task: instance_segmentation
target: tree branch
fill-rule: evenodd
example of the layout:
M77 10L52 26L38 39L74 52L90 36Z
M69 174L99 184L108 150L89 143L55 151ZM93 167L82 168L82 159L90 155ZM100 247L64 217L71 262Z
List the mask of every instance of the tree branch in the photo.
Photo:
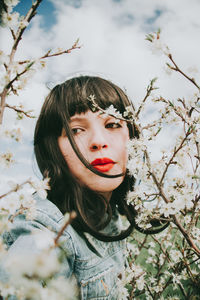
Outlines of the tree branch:
M58 233L54 241L55 246L58 246L58 241L62 235L64 231L72 222L76 217L76 213L74 211L69 214L69 218L61 229Z
M15 36L15 40L13 45L10 57L11 61L12 61L13 58L19 43L25 30L28 27L22 27L24 28L19 27ZM43 0L36 0L32 5L31 7L27 13L24 19L24 21L30 23L31 19L35 16L36 12L37 9L40 4Z
M14 192L16 192L22 188L25 184L31 184L31 182L30 177L29 179L20 184L16 184L16 186L9 191L1 195L0 194L0 199L4 198L5 197Z
M158 89L154 87L154 84L157 79L158 78L155 78L151 80L149 86L148 84L146 94L145 96L141 103L141 104L137 111L135 115L135 116L137 119L143 106L147 99L150 95L153 90L156 89Z
M27 112L15 106L11 106L8 104L7 104L4 106L15 111L18 113L21 113L25 115L26 117L30 118L34 118L36 117L29 114L29 113L33 111L34 110L27 111Z
M168 56L171 62L173 63L174 67L168 66L170 68L175 71L179 72L181 74L193 84L199 89L197 90L200 90L200 86L196 83L195 79L190 77L183 72L177 65L174 60L171 54L168 54Z
M200 251L196 245L195 246L194 242L190 236L183 227L177 217L173 215L170 216L172 217L174 223L178 228L187 241L189 245L193 248L197 255L200 256ZM166 196L162 188L162 186L159 182L156 176L153 172L151 168L151 164L149 156L147 151L145 151L145 156L147 160L147 165L149 169L150 174L153 180L159 191L160 195L166 203L168 203L170 202L168 198Z
M179 148L175 148L175 150L168 163L166 163L166 166L163 172L163 174L160 180L159 184L162 185L162 183L164 179L166 174L169 167L172 163L174 159L178 152L182 149L183 145L187 139L188 137L192 132L190 128L189 128L185 136L182 141L178 147Z
M46 58L58 56L63 54L67 54L71 53L71 51L76 49L80 49L81 47L82 46L78 45L79 39L77 39L73 45L72 46L72 47L66 50L60 51L61 52L56 52L52 54L51 53L50 55L51 51L50 49L46 54L39 58L39 60L46 59Z

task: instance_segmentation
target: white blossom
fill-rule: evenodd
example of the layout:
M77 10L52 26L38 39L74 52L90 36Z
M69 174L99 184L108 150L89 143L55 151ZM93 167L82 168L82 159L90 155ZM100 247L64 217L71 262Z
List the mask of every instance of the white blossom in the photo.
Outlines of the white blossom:
M139 290L143 290L145 284L145 280L144 275L141 275L140 277L136 279L136 285Z
M2 154L0 154L0 163L6 166L7 167L9 167L15 162L13 158L13 153L8 150L6 153Z
M9 56L5 54L1 49L0 51L0 64L6 64L6 66L9 62Z
M66 278L60 276L56 278L54 278L50 281L48 285L48 289L43 289L42 294L42 299L47 300L45 299L52 300L58 299L61 300L73 300L77 299L78 291L76 282L73 278L70 280L66 280Z
M60 265L58 258L56 254L55 249L50 250L50 249L45 250L34 253L34 252L30 254L26 252L22 250L21 254L16 254L15 256L9 257L9 261L6 261L6 268L11 271L15 278L15 280L18 276L19 278L26 275L30 277L46 278L51 276L59 271Z
M35 205L36 203L35 199L31 196L33 195L28 194L20 193L19 198L23 207L26 208L28 208Z
M16 6L19 2L19 0L4 0L4 3L8 6L12 6L12 7Z
M1 216L0 225L0 234L2 234L6 231L9 231L11 228L11 223L8 218L9 217L9 213L4 212L6 211L1 210L0 218Z
M120 279L118 277L117 282L117 286L119 298L121 300L127 300L129 295L128 291L125 285L126 285L126 279L128 278L124 278Z
M33 187L41 198L44 199L47 197L47 191L45 191L50 189L49 182L50 179L49 178L45 178L44 180L39 181L35 182L37 181L32 182L32 185Z
M4 133L6 137L8 137L12 138L16 141L18 142L21 141L22 137L22 132L20 128L15 128L11 130L6 129Z
M149 255L155 256L156 255L156 251L154 249L150 248L148 250Z
M16 28L14 27L18 26L19 18L19 13L16 12L12 13L7 12L3 12L2 15L2 22L4 26L7 26L11 28Z
M109 106L109 107L104 110L105 117L106 116L111 115L117 118L122 118L122 114L118 112L116 108L112 105Z
M0 201L0 209L2 210L6 210L9 214L14 215L18 209L19 209L21 204L18 197L16 197L16 193L15 195L10 195L4 198Z
M194 239L196 239L199 244L200 244L200 229L196 227L193 227L192 230L192 235Z
M22 29L28 26L29 25L28 21L26 21L24 17L21 17L19 21L19 27Z
M170 256L171 260L175 261L173 262L178 262L181 258L182 256L180 252L181 251L179 251L175 249L171 249L170 252Z
M163 68L165 72L168 76L171 76L172 72L173 72L171 68L167 65L166 64Z
M0 284L1 296L6 298L7 297L10 295L14 295L16 291L13 285L14 284L12 284L9 282L4 283L0 281Z
M169 55L170 53L168 46L159 38L160 39L155 38L150 45L150 48L153 54L157 55L166 54L164 55Z
M138 248L135 244L131 243L127 243L127 248L129 252L131 250L134 255L138 255L139 253L139 249Z
M6 252L7 254L6 247L2 238L1 236L0 238L0 262L3 258L4 259Z
M169 202L171 203L163 203L161 209L160 207L160 212L162 215L163 213L165 217L169 217L171 215L176 214L176 211L174 206L173 203Z
M33 230L32 232L32 236L33 236L35 242L38 249L42 250L46 249L47 250L51 247L55 246L54 239L55 239L55 235L52 231L48 230L42 231L37 230Z

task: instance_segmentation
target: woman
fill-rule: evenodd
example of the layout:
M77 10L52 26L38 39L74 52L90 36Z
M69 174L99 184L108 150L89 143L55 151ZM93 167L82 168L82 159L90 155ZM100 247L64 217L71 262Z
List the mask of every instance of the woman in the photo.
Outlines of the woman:
M62 247L67 253L67 257L62 273L67 277L75 276L80 289L81 299L118 299L117 282L123 271L125 256L125 239L132 231L134 227L138 228L134 222L135 213L133 207L126 203L126 194L128 190L133 190L134 180L126 171L127 155L126 144L130 138L138 138L138 133L134 124L123 120L116 120L115 116L104 114L105 110L112 105L118 112L123 113L131 104L125 94L120 88L109 81L98 77L81 76L67 81L54 87L46 99L43 106L35 129L34 144L36 159L41 172L45 178L47 175L50 179L50 189L48 193L48 200L41 200L36 194L37 208L37 216L33 222L17 222L17 230L10 234L10 244L13 252L25 246L33 249L33 242L29 233L32 228L44 229L49 228L55 232L59 233L65 213L75 211L77 216L66 229L61 237ZM120 214L125 216L131 225L125 230L121 230Z

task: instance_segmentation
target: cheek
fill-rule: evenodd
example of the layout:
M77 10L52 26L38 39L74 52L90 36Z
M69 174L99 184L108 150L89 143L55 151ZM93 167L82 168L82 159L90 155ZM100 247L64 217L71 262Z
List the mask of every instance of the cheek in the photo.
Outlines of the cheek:
M126 161L128 160L128 151L127 146L129 139L130 141L129 135L128 128L126 133L123 137L121 141L121 143L118 143L121 148L120 150L122 159Z
M74 152L71 146L71 145L68 140L62 137L59 137L58 140L58 145L63 156L68 165L70 164L73 159L73 152Z
M83 167L83 165L75 153L69 141L68 140L61 137L58 140L58 144L65 161L66 161L68 167L71 173L77 177L82 171Z

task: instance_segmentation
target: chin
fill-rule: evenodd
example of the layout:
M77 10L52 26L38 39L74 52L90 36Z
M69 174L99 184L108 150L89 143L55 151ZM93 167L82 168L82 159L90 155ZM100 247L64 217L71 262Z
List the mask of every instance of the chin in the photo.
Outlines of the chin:
M101 193L107 193L111 192L110 193L112 192L119 187L119 186L122 182L122 180L121 180L115 184L109 185L101 185L101 188L97 190L98 189L94 189L98 192Z

